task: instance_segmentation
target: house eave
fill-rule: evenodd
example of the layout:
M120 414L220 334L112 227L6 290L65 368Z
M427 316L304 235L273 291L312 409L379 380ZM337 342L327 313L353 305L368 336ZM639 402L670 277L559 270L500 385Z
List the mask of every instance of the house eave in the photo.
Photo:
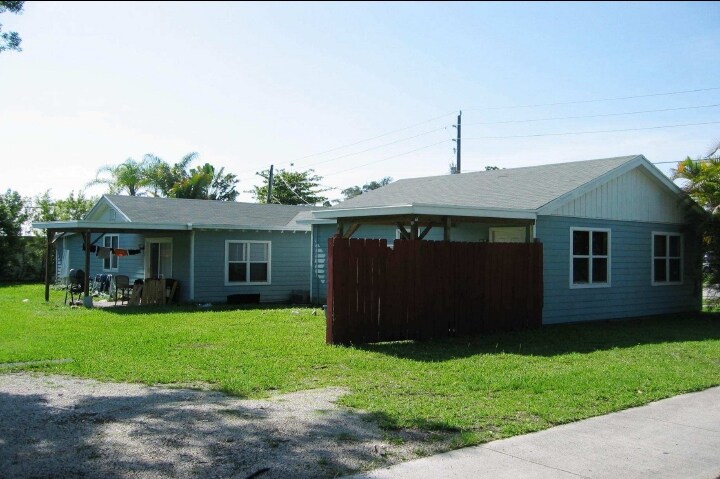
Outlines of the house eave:
M243 225L209 224L177 223L169 223L165 224L159 223L119 222L77 221L57 221L53 222L38 222L32 223L32 228L69 232L106 232L111 231L115 232L160 231L218 230L247 230L270 231L310 231L310 226L289 227L285 226L272 226L247 224Z
M537 216L536 211L528 210L493 208L482 208L463 206L456 206L425 204L414 204L351 208L314 211L312 215L319 219L334 219L358 217L385 216L410 215L421 215L494 218L525 219L535 220Z
M105 231L109 230L121 232L123 231L138 230L159 231L157 230L184 231L192 229L193 225L188 223L182 224L171 224L124 222L92 221L68 221L36 222L32 223L32 227L36 229L41 229L70 232Z

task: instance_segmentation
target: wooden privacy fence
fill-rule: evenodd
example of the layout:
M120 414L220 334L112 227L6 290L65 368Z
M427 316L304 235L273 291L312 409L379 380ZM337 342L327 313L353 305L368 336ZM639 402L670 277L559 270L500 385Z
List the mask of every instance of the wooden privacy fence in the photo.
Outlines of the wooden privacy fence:
M333 238L328 239L328 285L326 342L330 344L356 344L398 340L439 338L458 335L475 335L487 332L540 327L542 320L543 286L542 277L542 243L469 243L398 240L389 248L386 240Z

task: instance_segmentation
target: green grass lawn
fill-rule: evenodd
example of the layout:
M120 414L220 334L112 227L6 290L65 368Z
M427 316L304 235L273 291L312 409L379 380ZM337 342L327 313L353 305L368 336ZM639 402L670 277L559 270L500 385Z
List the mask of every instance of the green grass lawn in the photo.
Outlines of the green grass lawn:
M274 391L288 391L338 385L350 391L340 402L373 413L384 426L458 431L458 446L537 430L720 384L720 316L707 313L697 317L660 318L544 327L540 330L490 335L481 338L391 343L354 347L325 346L323 312L285 307L238 310L223 309L202 311L190 306L185 308L104 310L64 307L62 292L52 291L50 304L43 301L42 285L0 286L0 363L61 359L72 359L62 363L14 367L0 364L0 372L22 369L106 380L162 384L203 384L238 396L262 396Z

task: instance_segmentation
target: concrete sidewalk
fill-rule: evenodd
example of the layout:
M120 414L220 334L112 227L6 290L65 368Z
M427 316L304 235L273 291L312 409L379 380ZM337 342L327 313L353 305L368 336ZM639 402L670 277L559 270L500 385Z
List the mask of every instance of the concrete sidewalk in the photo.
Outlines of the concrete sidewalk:
M547 430L441 454L354 476L352 478L524 478L620 478L624 479L645 478L694 478L713 479L720 478L720 386L700 392L682 395L635 408L552 428Z

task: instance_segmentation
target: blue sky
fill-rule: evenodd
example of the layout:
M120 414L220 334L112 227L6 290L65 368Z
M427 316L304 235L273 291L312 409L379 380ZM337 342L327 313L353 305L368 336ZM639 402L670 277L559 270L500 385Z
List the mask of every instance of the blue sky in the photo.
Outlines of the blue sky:
M342 188L389 176L399 178L445 174L454 158L452 141L457 110L463 109L463 170L481 170L487 165L512 167L642 153L655 163L700 156L720 140L720 124L580 135L493 139L483 137L644 128L720 121L720 89L631 99L524 108L505 107L623 97L720 87L720 3L291 3L27 3L22 15L0 14L3 29L19 31L24 51L0 53L0 189L12 188L29 197L50 188L55 198L83 188L99 167L152 153L172 163L193 150L200 158L240 176L239 190L248 190L260 180L253 172L269 167L314 168L337 199ZM611 114L593 118L486 124L494 122ZM400 129L401 131L346 148L336 148ZM672 164L659 165L667 173Z

